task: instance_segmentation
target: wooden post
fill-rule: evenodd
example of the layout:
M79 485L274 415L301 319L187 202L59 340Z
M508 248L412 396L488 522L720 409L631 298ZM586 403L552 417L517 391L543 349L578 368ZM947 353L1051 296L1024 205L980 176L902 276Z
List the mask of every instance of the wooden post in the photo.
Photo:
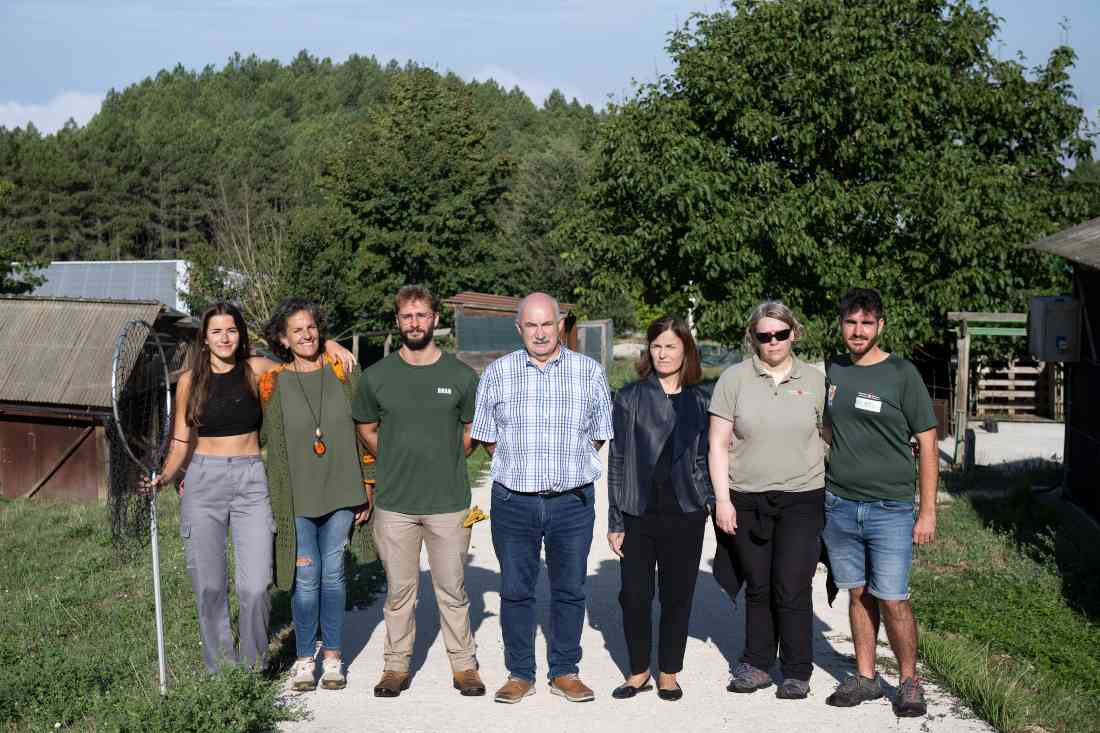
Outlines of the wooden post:
M357 365L361 364L360 363L359 356L359 334L357 331L353 331L352 337L353 341L353 346L352 351L354 360Z
M958 360L955 402L955 419L956 445L961 441L965 441L968 419L969 366L970 348L970 338L967 321L961 321L959 327L959 334L957 342L957 352ZM956 454L956 463L959 458Z
M109 482L108 478L109 464L109 442L107 438L106 427L98 424L95 428L95 442L97 458L97 493L99 502L106 502L109 497Z

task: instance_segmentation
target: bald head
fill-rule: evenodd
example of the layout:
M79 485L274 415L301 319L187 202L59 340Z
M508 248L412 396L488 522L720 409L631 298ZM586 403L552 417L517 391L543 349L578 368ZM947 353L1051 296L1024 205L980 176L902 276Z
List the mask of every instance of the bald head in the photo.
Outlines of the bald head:
M532 308L550 308L553 314L555 320L560 320L560 307L558 301L548 294L541 292L534 292L522 298L517 306L517 324L523 323L525 314L525 310Z
M535 362L545 363L557 355L559 347L559 325L561 318L559 303L547 293L535 292L524 297L517 306L516 324L527 352Z

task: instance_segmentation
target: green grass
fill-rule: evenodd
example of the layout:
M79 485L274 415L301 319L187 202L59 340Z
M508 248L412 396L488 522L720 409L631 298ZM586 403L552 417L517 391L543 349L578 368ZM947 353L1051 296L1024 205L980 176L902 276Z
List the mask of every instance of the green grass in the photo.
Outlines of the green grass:
M998 485L1001 494L971 498L961 496L940 508L936 543L918 549L912 575L912 595L915 612L922 625L921 656L930 669L984 718L1003 731L1017 731L1030 724L1067 732L1100 730L1100 627L1091 616L1094 601L1082 579L1095 577L1093 570L1059 555L1057 518L1038 507L1029 492L1034 473L1009 475L988 473L984 476Z
M159 699L150 559L148 547L119 548L112 544L110 515L106 506L49 502L0 500L0 537L4 537L5 561L0 566L0 605L5 611L0 636L0 732L63 729L105 731L264 731L296 713L277 704L278 676L294 658L289 595L275 592L272 599L272 641L270 666L262 676L234 668L213 676L204 673L195 607L179 535L179 501L173 492L163 492L158 499L161 569L169 695ZM348 564L348 606L370 602L380 590L384 579L379 564ZM488 468L490 458L480 449L467 460L471 482L476 482Z

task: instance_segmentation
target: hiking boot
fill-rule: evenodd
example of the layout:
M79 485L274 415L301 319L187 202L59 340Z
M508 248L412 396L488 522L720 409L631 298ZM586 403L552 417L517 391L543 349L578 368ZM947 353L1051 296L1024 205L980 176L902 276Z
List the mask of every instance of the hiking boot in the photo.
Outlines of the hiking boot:
M453 684L455 689L459 691L462 696L483 696L487 690L476 669L470 669L453 673Z
M291 678L291 688L295 691L311 691L316 689L317 684L315 676L315 664L313 658L303 658L295 661L290 670Z
M572 702L585 702L594 700L594 691L581 681L577 672L555 677L549 683L550 689L553 694L561 696Z
M877 678L867 678L857 673L847 678L838 686L834 692L826 698L826 704L839 707L853 707L863 702L877 699L883 697L883 692Z
M809 682L792 678L786 678L776 691L775 696L780 699L804 699L808 696L809 690Z
M322 661L322 673L320 682L323 689L338 690L346 687L346 677L343 672L342 659L339 657L325 656Z
M408 689L410 682L410 675L406 672L399 672L385 669L381 678L374 688L374 697L395 698L399 696L402 691Z
M727 691L739 693L751 693L772 685L772 679L768 673L754 667L748 663L742 662L735 670L727 687Z
M509 676L508 680L495 694L494 700L499 703L512 704L520 702L523 698L535 694L535 689L533 683L527 681L513 676Z
M918 717L926 715L927 707L923 689L919 677L913 676L901 682L895 702L895 712L898 717Z

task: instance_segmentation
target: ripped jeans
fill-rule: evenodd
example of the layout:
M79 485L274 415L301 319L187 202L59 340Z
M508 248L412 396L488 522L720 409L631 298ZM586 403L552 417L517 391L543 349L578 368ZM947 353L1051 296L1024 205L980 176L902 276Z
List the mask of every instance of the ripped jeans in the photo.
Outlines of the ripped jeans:
M297 553L291 604L296 640L296 649L298 658L313 656L319 628L324 650L340 652L345 612L346 588L344 569L344 551L354 518L352 509L340 509L320 517L295 517Z

